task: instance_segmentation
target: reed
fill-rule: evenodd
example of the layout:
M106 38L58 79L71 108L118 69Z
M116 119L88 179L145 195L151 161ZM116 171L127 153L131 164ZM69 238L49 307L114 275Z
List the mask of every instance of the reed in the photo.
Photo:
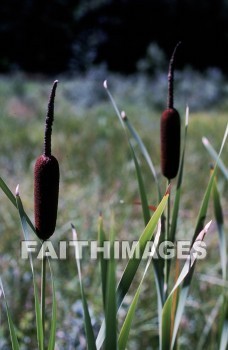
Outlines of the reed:
M34 173L34 203L35 225L37 236L43 241L48 239L54 232L56 224L58 203L59 183L59 165L57 160L51 153L51 144L52 126L54 118L54 102L56 89L58 81L54 81L49 101L45 125L44 146L43 154L38 157L35 164Z
M181 129L180 121L180 117L178 111L174 107L174 67L176 51L180 44L180 41L176 46L174 50L169 64L168 79L168 93L167 108L163 112L161 117L160 126L160 146L161 166L162 174L169 180L175 178L178 172L179 167L180 151L180 127Z

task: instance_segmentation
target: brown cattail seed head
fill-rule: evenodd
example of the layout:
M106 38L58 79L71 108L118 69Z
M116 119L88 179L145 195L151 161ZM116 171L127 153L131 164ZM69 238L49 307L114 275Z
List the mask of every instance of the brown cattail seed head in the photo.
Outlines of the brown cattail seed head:
M160 134L161 144L161 165L162 173L168 180L175 178L177 174L179 166L180 148L180 118L179 114L175 108L171 108L166 110L162 113L161 120L160 130L161 136Z
M59 183L59 167L57 159L53 156L49 156L41 155L37 160L35 166L34 172L35 182L34 188L35 206L35 224L37 235L41 240L47 240L54 232L56 224L57 214L58 201Z
M179 42L176 46L171 57L169 66L168 77L168 93L167 108L163 112L161 117L160 128L160 138L161 146L160 150L161 154L161 167L162 173L166 178L170 180L176 177L178 170L179 166L180 150L180 117L178 112L173 106L174 97L173 96L174 67L175 57L176 51L181 42Z
M34 172L34 201L35 223L36 232L38 237L43 240L47 240L54 232L56 224L58 203L59 183L59 167L57 159L51 154L51 139L52 127L54 116L54 102L55 92L57 85L57 81L55 81L52 90L48 106L48 110L46 119L44 143L44 153L36 160Z

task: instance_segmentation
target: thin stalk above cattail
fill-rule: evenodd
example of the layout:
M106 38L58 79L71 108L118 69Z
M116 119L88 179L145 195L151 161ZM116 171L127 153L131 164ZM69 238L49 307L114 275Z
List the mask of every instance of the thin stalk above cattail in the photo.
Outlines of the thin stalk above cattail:
M167 105L167 109L172 109L174 101L173 102L174 96L174 71L175 57L177 49L181 43L182 42L178 42L178 43L174 49L174 50L169 63L168 80L168 94Z
M59 165L57 160L51 153L51 144L52 126L54 118L54 102L56 89L58 81L56 80L53 85L49 101L45 125L44 146L42 155L37 158L34 171L34 201L35 223L36 232L38 237L44 241L48 239L54 232L56 224L58 203L59 183Z
M168 78L168 89L167 108L163 112L161 118L160 130L161 154L161 166L162 174L169 180L170 180L176 177L179 168L180 148L180 117L178 111L174 107L174 68L176 51L179 46L181 42L179 42L176 46L171 57L169 65Z
M51 156L51 143L52 127L54 119L54 102L56 90L58 82L57 80L56 80L53 85L53 86L49 100L46 118L45 125L44 145L44 155L48 157L49 156Z

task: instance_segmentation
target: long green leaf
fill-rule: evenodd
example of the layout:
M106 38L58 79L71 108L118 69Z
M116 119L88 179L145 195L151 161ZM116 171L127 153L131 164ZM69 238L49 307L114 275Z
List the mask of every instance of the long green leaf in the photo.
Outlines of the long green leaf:
M224 293L223 303L222 306L221 311L222 317L220 333L220 337L219 350L226 350L228 345L228 297L227 293Z
M196 235L197 237L198 232L200 232L204 224L205 219L207 211L209 200L213 184L215 175L217 170L218 163L222 153L228 134L228 122L227 124L223 139L218 156L215 164L214 171L210 179L206 190L204 196L200 209L198 216L197 221L196 227L193 239L194 242Z
M92 326L90 314L89 313L88 306L84 290L82 279L81 271L80 258L77 234L74 226L72 224L72 231L73 239L75 242L75 255L77 268L80 286L82 300L84 315L85 333L86 331L87 344L88 350L96 350L96 346L95 339Z
M102 252L98 252L98 257L100 262L101 276L102 291L103 303L104 308L105 306L106 295L107 277L107 270L108 264L107 259L104 259L104 254L103 256ZM98 241L99 247L103 247L104 246L104 242L107 240L106 237L103 227L103 219L101 215L99 216L98 225Z
M161 343L161 350L166 350L173 349L175 342L178 329L179 325L179 322L177 322L177 317L175 317L173 332L171 335L171 319L173 299L174 293L183 281L184 282L193 269L195 265L197 257L197 254L194 254L194 248L191 248L190 253L178 278L164 305L162 315ZM194 241L202 242L211 224L211 220L205 227L198 235ZM183 301L179 298L178 305ZM178 306L177 311L178 313Z
M52 290L52 308L51 325L50 334L48 346L48 350L54 350L55 348L56 333L57 315L57 311L56 294L55 287L54 278L50 262L48 258L48 260L51 278Z
M213 184L213 194L214 210L219 236L219 242L220 254L222 273L223 279L226 280L226 275L227 255L226 242L226 238L224 230L224 224L223 213L221 203L220 196L217 185L217 180L215 176Z
M162 198L160 188L156 171L151 158L141 138L137 132L132 125L128 118L125 114L125 112L121 112L122 118L127 126L128 129L131 134L136 141L140 148L141 152L145 159L154 178L156 185L158 196L159 203Z
M114 99L111 93L108 88L107 83L105 80L104 85L105 89L110 99L114 109L121 124L123 128L126 139L129 145L133 161L134 161L136 172L138 183L141 200L142 207L145 225L147 224L151 216L150 214L148 202L145 188L141 172L137 159L135 152L128 134L127 131L126 127L120 112Z
M10 332L10 336L12 348L14 350L20 350L19 345L17 337L15 328L10 311L8 305L5 294L1 278L0 279L0 288L2 291L2 292L4 299L6 310L7 317L8 321L9 330Z
M220 196L217 185L217 179L215 176L213 186L213 192L214 210L219 236L219 244L221 264L223 280L226 281L227 277L226 267L227 263L227 253L226 238L224 230L224 221L222 208L221 203ZM221 306L221 310L220 314L221 316L219 326L219 334L220 338L219 343L219 350L226 350L228 345L228 300L227 289L225 285L223 288L223 302Z
M220 195L218 190L216 177L214 177L212 189L213 193L214 212L218 230L219 236L219 244L222 274L224 281L226 281L227 275L226 269L227 261L226 238L224 231L224 222L222 208L220 199ZM224 287L223 298L223 303L221 309L221 317L219 327L220 339L219 346L219 350L223 350L227 349L228 341L228 301L226 287ZM228 177L228 171L217 153L214 149L206 137L205 136L202 140L205 147L209 153L216 162L218 166L224 175L227 181Z
M146 266L141 280L134 297L131 303L127 314L124 321L122 328L121 328L118 340L118 344L119 350L124 350L126 347L129 336L130 331L133 319L136 309L142 286L147 272L152 260L153 256L154 255L160 238L161 228L161 221L160 221L154 242L154 249L151 253Z
M132 158L134 162L135 166L138 183L139 190L143 214L145 224L146 226L150 219L150 214L147 197L147 194L141 172L134 149L130 139L124 122L120 112L117 106L115 101L110 92L107 85L107 81L105 81L104 86L110 99L115 111L122 126L128 143L131 151ZM162 308L164 297L163 284L164 278L163 259L154 259L153 262L154 271L156 287L158 304L158 313L159 319L161 322L161 316ZM139 139L136 134L134 136L140 144L141 150L149 163L149 166L151 166L150 159L149 161L149 156L143 145ZM160 197L160 192L159 196Z
M133 127L131 123L129 121L124 112L121 114L113 97L108 88L107 81L107 79L104 83L104 87L109 97L118 117L121 124L126 134L128 140L129 140L128 133L127 135L125 124L126 124L128 129L133 137L136 141L139 146L142 153L147 162L148 165L152 173L156 183L158 192L158 196L159 202L161 199L161 194L158 181L156 172L153 163L145 146L139 135Z
M145 225L149 222L151 216L150 214L149 207L147 199L145 187L141 172L136 156L133 148L129 142L132 155L134 161L138 183L140 195L142 206L143 213Z
M8 187L2 178L0 176L0 187L2 190L6 195L13 205L17 208L17 206L16 199L14 195ZM33 231L35 234L36 232L34 226L29 218L25 212L24 211L24 215L26 219L26 220L30 227Z
M203 136L202 141L205 147L214 160L217 161L218 166L224 175L226 179L227 181L228 179L228 170L225 166L221 159L218 159L218 154L214 149L207 138Z
M217 160L216 161L214 171L210 178L202 201L198 216L194 235L192 241L193 242L195 241L198 234L202 229L204 225L205 220L211 192L216 172L217 166L218 161L221 155L228 136L228 122L227 124L224 135L221 145ZM188 275L185 279L183 283L183 285L179 295L179 301L176 313L175 321L175 325L173 335L173 342L175 341L175 337L176 337L179 326L184 309L191 282L194 270L194 266L190 271Z
M124 130L125 135L130 148L132 157L134 161L138 183L139 191L140 195L143 214L145 225L149 222L150 216L149 208L148 204L147 195L140 168L135 153L134 148L129 137L129 133L127 131L126 126L123 120L124 119L119 110L114 99L111 94L109 90L107 85L107 81L105 81L104 86L106 90L120 122ZM158 304L158 312L159 324L161 321L162 306L164 301L164 286L163 288L164 280L164 271L163 267L164 263L163 259L153 259L153 263L155 280L156 286ZM134 134L133 129L134 137L137 141L142 152L148 163L148 154L143 145L140 141L139 137L136 132ZM104 332L104 328L102 325L98 338Z
M125 127L123 119L120 112L114 99L111 93L108 88L107 80L105 80L103 84L104 87L109 97L114 108L117 115L122 126L126 133L126 127ZM127 136L127 133L126 134Z
M220 295L212 309L209 315L207 315L207 318L206 318L204 327L201 333L199 341L197 345L196 350L201 350L205 348L208 340L208 338L210 335L210 333L213 328L215 324L219 313L220 313L223 295Z
M107 291L106 297L105 310L105 350L117 350L117 323L116 316L117 312L116 308L116 290L115 269L114 246L115 237L114 228L113 222L111 226L110 241L110 258L108 262L107 281L106 291Z
M184 280L183 285L180 291L179 298L179 302L177 307L175 321L174 330L173 335L174 333L174 337L173 339L175 340L179 326L183 313L191 282L194 270L194 266L190 271L186 279ZM213 173L210 179L202 202L198 216L195 230L194 235L192 241L192 245L196 238L197 236L202 229L203 227L206 216L208 206L214 178L214 174Z
M34 270L32 256L30 251L29 253L29 257L30 265L32 273L33 281L34 294L35 302L35 309L36 321L37 337L39 350L44 350L43 347L43 330L41 312L40 304L38 295L38 291L36 283L35 274ZM20 196L19 195L18 187L17 186L16 195L16 202L21 222L22 229L24 236L25 241L29 240L28 239L28 234L27 219Z
M14 195L8 187L2 178L0 176L0 186L2 190L6 195L15 207L17 207L16 202L15 196Z
M149 208L146 191L142 175L141 170L138 163L137 158L135 154L134 149L129 138L128 137L128 141L132 156L135 166L138 183L138 185L141 201L142 208L144 219L145 227L149 221L151 216L150 213ZM158 259L153 260L153 263L155 280L157 295L158 314L159 322L161 322L162 307L164 298L164 290L163 286L164 282L164 271L163 267L164 261L158 257ZM158 187L158 197L160 197L160 190Z
M132 258L128 262L118 286L117 290L118 296L118 306L120 306L132 282L134 277L142 258L147 242L151 240L153 236L155 229L162 214L166 206L169 195L169 190L168 190L148 223L140 237L138 241ZM138 249L140 253L139 258L137 258L136 253Z
M123 325L121 329L118 341L118 349L121 350L125 350L129 336L130 331L134 315L135 315L136 308L138 303L138 301L140 294L142 285L140 283L140 286L138 287L134 297L132 301L126 317Z
M156 227L161 216L166 206L169 195L169 189L168 189L153 215L144 230L140 237L134 250L132 258L128 262L122 276L117 288L117 310L121 305L123 300L128 291L136 273L142 258L147 242L151 241ZM104 340L104 332L105 328L103 324L98 335L96 343L99 350L102 345ZM139 256L137 258L137 252L139 252Z

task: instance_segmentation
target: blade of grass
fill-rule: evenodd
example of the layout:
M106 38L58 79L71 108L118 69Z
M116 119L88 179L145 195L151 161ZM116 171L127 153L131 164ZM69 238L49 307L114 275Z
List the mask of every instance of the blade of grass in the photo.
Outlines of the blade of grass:
M85 333L86 331L87 344L88 350L96 350L96 346L95 339L92 326L91 319L88 308L88 306L84 290L82 279L81 271L80 258L78 242L76 230L74 226L72 224L72 229L73 241L75 241L75 255L77 268L80 286L82 300L84 315Z
M43 345L44 338L43 333L42 319L41 315L41 311L36 283L35 274L33 264L32 256L30 251L28 252L29 256L30 266L31 268L33 280L34 295L35 303L36 326L37 334L38 346L39 350L44 350ZM17 207L19 214L20 219L25 241L28 241L28 235L27 218L24 211L23 205L21 199L19 195L19 186L17 186L16 193L16 201Z
M106 291L107 291L106 297L105 312L105 325L106 323L105 332L105 350L117 350L117 323L116 316L117 312L116 308L116 289L115 270L114 247L115 236L113 220L112 220L110 236L110 259L108 260L107 281Z
M98 257L100 262L101 278L102 289L103 305L105 307L106 294L107 278L107 269L108 265L107 263L107 259L104 259L104 255L100 252L98 252ZM99 216L98 225L98 241L99 247L103 247L104 245L104 241L108 240L106 238L106 236L103 227L103 219L101 215Z
M226 275L227 255L226 242L226 238L224 230L224 224L223 213L221 203L220 196L217 185L217 181L216 176L214 179L212 192L213 191L214 212L218 230L219 236L219 244L220 254L222 273L223 279L226 280Z
M52 288L52 310L51 323L50 338L49 336L48 350L54 350L55 348L56 331L57 317L57 310L56 295L54 279L50 261L49 262L49 258L48 261L50 271Z
M8 198L12 203L15 207L17 207L16 202L15 196L14 195L8 187L2 178L0 176L0 186L2 190L6 195Z
M161 322L162 308L163 303L164 299L164 271L163 267L164 261L160 257L157 259L153 259L153 263L155 280L157 295L158 314L159 322ZM145 226L147 225L150 219L150 214L149 207L146 194L145 187L140 168L132 145L131 144L130 139L128 139L129 144L131 151L132 157L134 161L138 183L138 184L141 200ZM151 239L153 240L153 236Z
M224 230L224 220L221 202L220 198L220 194L217 185L217 179L215 175L213 186L213 192L214 212L217 226L219 235L219 246L221 263L222 275L224 281L226 281L227 277L226 267L227 263L227 255L226 242L226 238ZM219 324L219 350L223 350L227 349L228 341L228 304L227 289L224 284L223 291L223 301L220 310L220 314L221 316Z
M121 328L118 340L118 346L119 350L124 350L126 347L132 323L135 313L142 286L148 269L150 265L160 238L161 228L161 221L159 221L158 229L156 235L154 242L153 250L150 255L146 266L141 280L133 299L131 303L127 314L124 321L122 328Z
M125 350L129 336L130 331L132 323L134 317L140 294L142 285L140 284L138 288L130 305L127 315L125 319L122 327L120 333L118 340L118 349L121 350Z
M44 341L43 347L45 350L45 310L46 288L46 264L47 260L46 256L44 252L43 243L42 246L42 251L43 251L42 256L42 260L41 279L41 313L43 332L43 343Z
M212 175L211 176L206 189L201 205L198 216L194 235L192 241L193 242L195 241L198 234L202 229L203 227L206 216L211 192L217 168L217 164L220 157L222 153L228 134L228 122L227 124L224 135L221 145L217 160L216 161L214 170ZM194 270L194 265L185 279L182 286L179 297L179 301L176 313L175 321L175 325L173 335L173 341L174 343L176 337L179 326L184 309L191 282Z
M178 330L186 301L186 300L188 293L190 284L188 284L191 279L194 269L197 257L198 256L193 254L193 259L190 254L190 269L187 261L171 293L170 294L174 292L175 290L182 282L183 280L183 285L181 290L180 291L179 297L174 324L172 338L171 350L174 345L176 340ZM195 239L195 241L193 242L199 241L199 242L203 241L204 238L210 226L212 221L210 221L202 230ZM189 267L189 269L186 274L186 269L188 269ZM185 284L186 280L188 282ZM190 280L189 278L190 275Z
M179 305L183 301L179 297L178 305L174 322L173 333L171 333L171 329L172 323L171 321L172 317L172 307L174 299L175 292L182 282L184 282L187 277L193 269L196 263L197 255L194 251L192 247L190 253L178 278L163 307L162 318L161 338L160 349L165 350L173 349L176 339L177 332L179 327L179 317L177 320L177 316ZM194 241L202 242L211 224L211 220L198 235Z
M136 273L143 256L143 253L145 249L147 242L151 241L152 237L153 237L154 231L163 212L167 203L169 195L169 188L165 194L163 198L144 230L140 237L134 250L133 255L127 264L124 271L119 283L117 287L117 311L121 305L124 298L128 291ZM102 324L101 328L97 337L96 345L99 350L102 345L104 340L104 325ZM140 254L137 256L137 252Z
M221 159L218 159L218 154L214 149L207 138L205 137L203 137L202 140L203 144L209 153L215 161L217 161L218 166L224 175L226 179L227 181L228 179L228 171Z
M193 267L184 281L179 295L179 301L176 313L174 330L173 335L175 339L177 334L177 333L182 316L184 309L189 290L192 278L194 271L194 267ZM214 175L213 173L210 179L202 202L198 216L193 238L192 241L192 246L199 232L202 230L206 216L208 206L213 182Z
M219 312L221 308L222 300L222 296L220 296L217 301L215 305L212 309L210 313L207 317L205 321L205 325L202 331L199 342L198 342L196 350L201 350L207 347L207 343L210 332L216 322Z
M147 224L150 219L151 215L150 214L149 207L147 199L146 192L141 172L134 149L131 142L124 122L120 112L114 99L108 88L107 83L105 80L104 85L105 89L110 99L114 109L121 124L123 128L125 136L130 148L132 158L135 166L138 183L141 200L142 207L145 225Z
M173 294L173 300L171 312L171 330L170 334L173 334L174 325L176 312L179 298L179 287L177 287ZM177 258L176 260L175 273L175 284L176 284L178 277L180 273L180 262ZM176 350L177 348L177 342L175 342L173 348L174 349Z
M122 116L113 97L108 88L107 81L107 79L104 83L104 87L109 97L118 117L121 124L124 130L128 140L130 143L128 135L126 131L125 122L131 134L136 141L139 146L142 153L146 160L155 180L158 192L158 198L160 203L161 198L162 198L158 181L156 172L153 163L145 146L140 137L129 121L124 112L123 112Z
M108 88L107 81L106 79L103 84L104 87L110 99L115 111L116 111L116 113L123 128L126 134L126 135L128 139L127 131L126 133L126 128L123 120L121 116L121 114L113 97L111 93Z
M217 170L218 162L220 158L226 141L228 134L228 122L226 128L224 135L220 149L215 165L214 170L211 176L207 187L205 192L201 206L199 212L198 216L197 221L195 232L193 238L193 240L194 242L197 235L199 231L200 232L204 224L205 219L207 211L209 200L213 184L215 175Z
M225 350L227 349L228 341L228 295L224 293L223 302L221 310L222 318L220 325L220 337L219 350Z
M2 190L6 195L13 205L17 208L17 206L16 199L14 195L8 187L2 178L0 176L0 187ZM26 220L30 227L33 231L36 234L34 226L29 218L25 212L24 211L24 215L26 219Z
M140 168L134 151L134 147L132 146L131 141L127 132L126 127L120 112L117 106L115 101L110 92L107 85L107 81L105 81L104 86L109 97L120 122L122 126L128 143L130 148L131 153L135 166L138 183L139 191L140 195L143 214L145 225L146 226L149 221L151 216L150 214L148 202L144 183ZM164 272L163 265L164 263L162 259L154 259L153 262L154 271L157 295L158 305L158 310L159 320L161 320L161 316L162 308L164 297L163 293L164 287L163 288L164 280Z
M152 174L155 181L156 186L158 195L158 202L160 202L162 198L162 197L158 180L157 174L151 158L145 146L145 145L137 132L134 128L126 115L124 111L121 113L122 118L126 125L129 131L132 136L136 141L139 146L140 150L146 161Z
M143 215L144 217L144 222L146 226L149 221L151 216L150 214L149 207L146 194L145 187L141 172L136 156L134 150L130 143L130 147L132 154L132 155L134 162L137 176L139 189L142 206Z
M132 258L128 262L117 288L118 296L118 301L117 305L120 306L132 282L139 265L143 256L143 253L145 249L147 242L151 240L153 236L155 229L162 214L166 206L168 200L169 194L169 189L168 189L153 215L145 228L138 241ZM137 250L140 252L138 259L136 254Z
M220 195L218 189L216 176L213 183L213 192L214 210L219 236L219 241L220 257L221 261L222 275L225 282L227 274L226 269L227 261L226 238L224 231L224 222L222 208L220 199ZM224 286L223 299L223 303L221 309L221 314L222 316L220 322L219 329L220 337L219 350L226 350L228 343L228 299L226 289ZM210 144L206 142L207 145L210 149L210 153L217 154L212 148L210 148ZM220 168L225 175L228 172L224 172L224 168L220 163Z
M2 281L0 276L0 288L2 291L3 296L5 304L6 311L8 323L10 334L11 343L12 347L12 350L20 350L19 345L16 333L16 331L12 318L8 305L6 297L3 286Z
M141 172L134 150L134 148L131 143L126 127L120 112L117 106L115 101L110 92L107 85L107 81L105 81L104 86L109 97L120 122L122 126L131 151L132 157L134 161L140 194L142 208L144 220L146 226L150 218L150 215L146 192ZM163 306L164 300L164 263L163 259L159 258L160 259L153 259L153 263L155 279L157 295L158 304L158 313L159 323L161 322L162 304ZM101 333L104 331L102 329ZM99 340L99 335L98 338Z
M165 241L169 241L170 222L170 217L171 201L170 196L169 196L166 209L166 228L164 233ZM164 261L164 296L166 300L166 298L168 294L168 289L169 271L169 258L168 260L165 256ZM167 186L170 186L171 184L170 180L167 180Z

